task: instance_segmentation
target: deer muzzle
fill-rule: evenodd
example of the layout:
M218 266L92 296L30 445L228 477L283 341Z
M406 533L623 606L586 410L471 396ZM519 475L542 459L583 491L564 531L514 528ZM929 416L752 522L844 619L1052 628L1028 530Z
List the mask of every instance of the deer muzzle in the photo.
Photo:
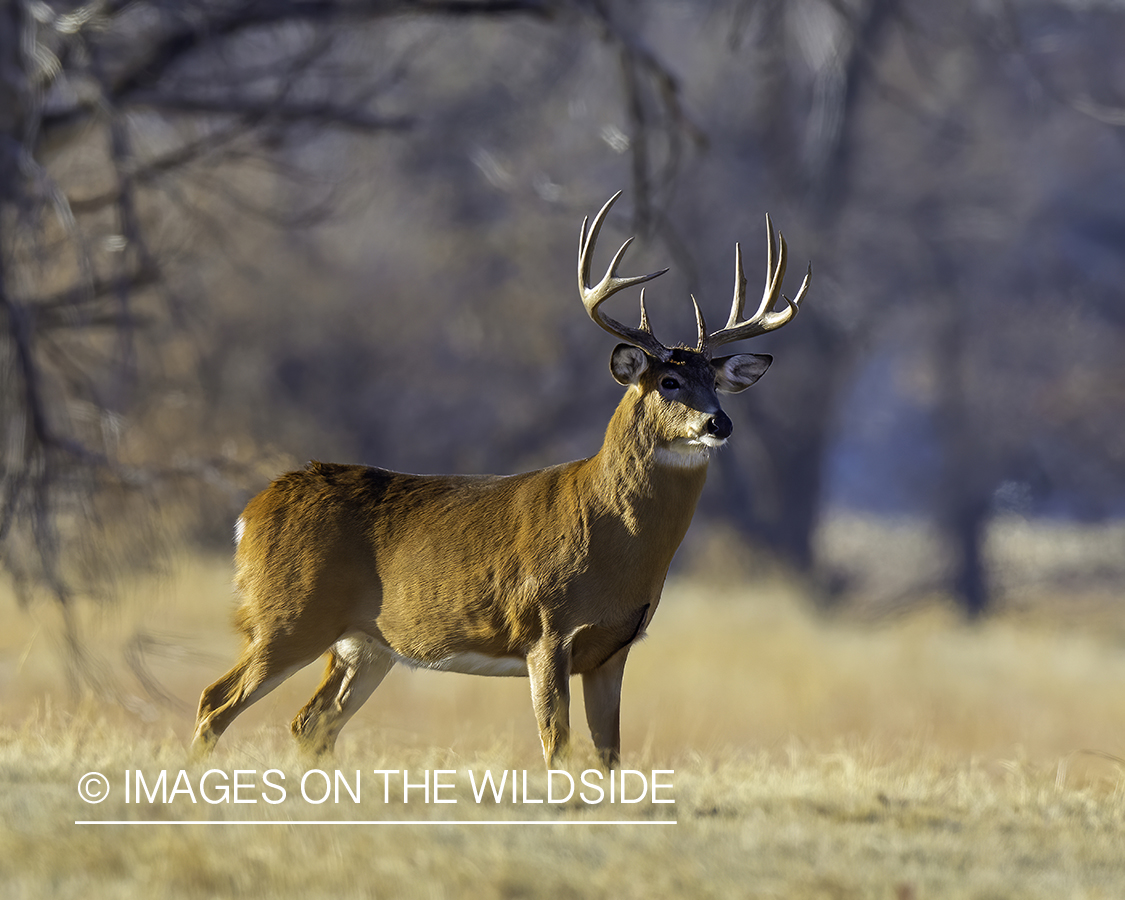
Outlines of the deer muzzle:
M733 430L733 425L729 417L721 409L715 414L707 419L706 426L706 431L708 435L720 441L723 441L730 437Z

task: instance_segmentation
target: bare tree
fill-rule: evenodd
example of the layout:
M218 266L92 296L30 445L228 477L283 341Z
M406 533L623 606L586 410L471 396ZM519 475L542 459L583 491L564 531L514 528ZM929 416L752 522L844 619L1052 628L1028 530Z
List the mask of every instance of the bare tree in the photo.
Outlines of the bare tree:
M1120 10L1063 3L930 5L894 0L825 0L821 2L735 4L730 38L758 78L748 82L750 117L729 122L730 135L713 136L713 146L731 141L755 154L763 169L752 177L772 209L787 209L815 261L818 276L804 326L786 335L788 352L804 354L803 366L754 397L757 440L738 442L723 459L726 495L738 500L715 509L804 570L815 568L811 539L825 504L823 476L849 417L878 416L877 399L848 397L858 371L913 351L926 360L930 388L914 401L931 427L927 436L897 438L896 449L913 464L881 475L890 493L894 477L913 479L901 488L941 533L949 563L941 585L925 585L952 594L970 617L986 613L995 596L986 544L1001 490L1012 481L1077 492L1074 471L1111 471L1117 452L1091 403L1113 393L1099 388L1075 416L1102 436L1074 454L1071 473L1059 469L1058 444L1075 445L1073 429L1064 440L1030 398L1059 393L1049 378L1077 381L1063 372L1085 371L1100 358L1098 385L1119 383L1100 354L1078 352L1080 339L1093 347L1094 316L1111 327L1118 290L1097 249L1119 228L1085 184L1098 179L1106 197L1119 197L1118 182L1100 167L1113 165L1110 132L1120 126L1121 87L1113 50L1123 25ZM1068 297L1080 283L1083 303L1068 312L1074 343L1049 338L1044 322L1064 313L1044 306L1046 296ZM1061 208L1045 191L1052 182L1072 199L1057 219L1035 210ZM1085 163L1069 157L1068 135L1088 149ZM1083 274L1072 262L1081 256L1103 261ZM1067 266L1050 262L1062 246L1072 248ZM1035 233L1037 253L1028 253L1020 235Z
M347 431L361 460L405 466L395 426L415 415L450 424L416 453L434 470L524 469L583 451L598 425L583 396L562 389L571 372L589 371L589 345L557 313L570 271L549 268L560 254L540 244L629 179L632 228L672 256L671 287L654 294L713 297L729 292L726 256L712 267L711 248L750 243L766 208L813 261L817 275L800 327L777 339L785 344L765 390L722 457L701 513L729 520L798 569L814 572L816 529L826 510L827 472L850 418L881 414L853 397L857 375L911 350L927 365L933 390L908 400L932 427L895 448L914 462L881 474L940 526L952 557L944 586L972 613L988 608L990 587L985 537L999 488L1016 479L1093 495L1122 456L1102 409L1119 381L1112 352L1056 364L1053 384L1033 364L1053 352L1051 330L1012 321L1038 322L1118 231L1111 203L1107 211L1088 199L1105 186L1080 190L1094 152L1099 167L1120 137L1121 87L1114 82L1116 9L1053 3L954 4L940 8L910 0L716 0L698 5L634 0L0 1L0 556L4 569L68 605L77 589L152 547L135 536L124 540L121 520L142 521L167 486L236 481L270 439L295 447L304 432ZM380 262L407 246L413 266L374 265L333 283L333 293L302 320L324 330L315 341L257 308L227 315L205 352L187 340L214 310L216 259L254 284L289 278L270 303L305 310L321 276L280 274L295 248L340 259L330 243L374 241L336 230L320 245L293 236L355 204L356 183L335 177L340 160L368 162L375 149L401 146L378 170L389 198L366 221L386 228ZM404 297L452 309L446 348L456 354L456 383L441 392L419 383L388 399L375 367L409 364L410 341L371 357L372 336L354 325L376 319L388 331L408 328ZM222 401L235 362L256 335L270 373L243 385L262 410L227 408L221 429L196 412L200 435L155 425L175 416L160 409L187 385ZM1075 335L1120 330L1113 277L1096 267ZM391 211L415 194L449 227L443 237L403 235ZM1045 182L1078 199L1064 206L1069 238L1076 246L1064 265L1043 262L1053 252L1051 210ZM1034 425L1031 404L1001 397L1031 379L1039 386L1045 418L1067 436ZM516 310L509 333L488 334L479 323L489 310ZM507 347L534 322L537 338L497 366L490 348ZM680 313L655 295L650 304L657 327ZM219 437L243 415L256 442ZM541 390L504 393L503 382L542 377ZM1037 233L1040 259L1029 259L1019 234ZM1089 136L1081 157L1066 142L1075 129ZM255 225L263 222L284 236L269 246Z
M414 72L415 39L386 40L381 58L361 58L349 42L357 28L376 31L409 21L527 21L615 46L633 130L634 180L644 195L675 166L674 154L654 164L646 149L649 138L661 130L673 144L689 133L675 81L652 52L636 41L608 3L583 4L554 0L356 0L352 2L265 0L250 3L99 0L88 3L0 0L0 434L0 564L26 591L44 588L64 607L122 560L106 558L106 545L125 508L152 503L162 486L230 479L240 462L213 450L171 453L136 436L129 427L154 378L183 376L184 368L168 373L170 350L201 314L202 299L193 288L200 250L229 254L237 237L229 222L249 217L287 227L318 221L337 207L338 189L301 147L331 132L373 137L426 128L426 110L397 108L394 89Z

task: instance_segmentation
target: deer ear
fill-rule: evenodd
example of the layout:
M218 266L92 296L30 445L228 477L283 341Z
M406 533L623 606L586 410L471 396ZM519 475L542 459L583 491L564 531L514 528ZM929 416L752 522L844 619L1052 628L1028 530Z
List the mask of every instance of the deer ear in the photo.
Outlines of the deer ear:
M746 389L762 376L772 362L772 356L763 354L738 354L713 360L711 364L715 372L718 391L725 393L737 393Z
M610 369L615 380L622 385L636 384L643 372L648 368L648 358L644 351L629 344L621 343L616 346L611 356Z

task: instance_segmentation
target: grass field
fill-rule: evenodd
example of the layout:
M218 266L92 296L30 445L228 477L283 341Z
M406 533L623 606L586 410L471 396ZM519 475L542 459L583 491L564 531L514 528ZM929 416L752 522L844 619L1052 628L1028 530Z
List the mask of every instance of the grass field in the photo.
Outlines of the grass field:
M320 671L302 672L239 719L220 744L208 776L184 752L198 695L234 658L228 562L199 560L183 564L176 575L135 584L124 607L83 623L103 687L78 701L69 695L57 662L50 609L18 614L9 598L0 598L8 627L0 639L0 892L5 897L530 897L1041 898L1125 897L1125 642L1104 611L1095 629L1024 611L970 628L936 605L877 624L813 615L793 588L778 583L701 588L671 583L646 641L633 652L626 675L623 732L626 804L583 770L592 757L576 692L571 719L581 737L573 768L577 790L564 801L566 781L543 774L526 681L395 670L344 732L335 758L310 776L288 741L287 723L314 688ZM93 771L109 779L108 799L92 805L79 797L80 780ZM336 770L358 794L318 801ZM477 795L484 772L507 779L501 798ZM138 686L137 673L154 678L171 698L161 702ZM77 821L151 823L97 825Z

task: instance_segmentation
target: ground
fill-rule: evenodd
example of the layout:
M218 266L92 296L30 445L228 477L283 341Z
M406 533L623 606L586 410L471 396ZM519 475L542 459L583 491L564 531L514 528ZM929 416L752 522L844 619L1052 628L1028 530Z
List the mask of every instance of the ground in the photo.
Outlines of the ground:
M578 690L571 718L580 737L568 777L544 773L525 680L395 670L345 731L332 760L300 760L290 743L286 725L315 687L319 666L299 675L237 720L208 764L190 763L186 751L198 692L233 662L237 644L229 626L229 563L202 559L183 561L175 575L137 583L125 608L83 622L93 654L106 663L94 690L77 699L67 687L53 642L54 615L45 605L23 614L5 597L8 630L0 642L0 878L5 897L209 897L220 896L553 897L1002 898L1115 898L1125 894L1125 737L1125 643L1103 614L1096 628L1021 611L969 627L938 603L878 623L816 613L793 585L777 582L699 586L695 579L671 583L647 637L629 659L623 701L623 785L593 774ZM480 783L486 774L505 783L499 800ZM169 695L162 700L139 686L149 676Z

